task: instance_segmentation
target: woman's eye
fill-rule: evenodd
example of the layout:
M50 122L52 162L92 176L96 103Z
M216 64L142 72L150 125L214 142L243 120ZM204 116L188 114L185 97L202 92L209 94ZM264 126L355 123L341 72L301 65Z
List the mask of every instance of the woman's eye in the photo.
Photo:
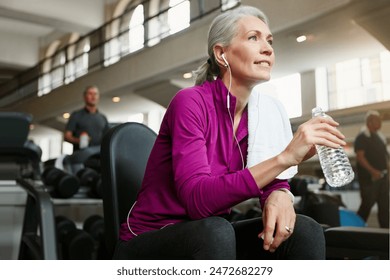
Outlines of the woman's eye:
M255 35L251 36L247 39L257 41L257 36Z
M270 45L273 45L273 40L268 40L268 44Z

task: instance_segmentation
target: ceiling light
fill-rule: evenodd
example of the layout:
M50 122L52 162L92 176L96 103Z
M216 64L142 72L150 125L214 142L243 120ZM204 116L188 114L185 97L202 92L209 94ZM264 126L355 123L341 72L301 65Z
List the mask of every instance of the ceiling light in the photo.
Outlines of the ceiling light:
M307 37L305 35L301 35L296 37L296 41L299 43L301 43L307 40Z
M70 117L70 113L66 113L68 112L65 113L62 115L64 119L68 119Z
M112 98L112 102L116 103L120 102L120 97L117 96Z
M184 73L183 76L184 79L188 79L192 78L192 73L190 72L186 72L188 73Z

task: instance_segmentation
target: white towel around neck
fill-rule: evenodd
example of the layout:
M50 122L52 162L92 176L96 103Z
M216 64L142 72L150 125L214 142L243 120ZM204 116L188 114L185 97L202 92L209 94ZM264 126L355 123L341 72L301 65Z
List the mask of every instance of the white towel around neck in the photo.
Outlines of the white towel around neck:
M251 94L248 103L248 148L247 163L248 168L277 155L283 151L291 140L293 136L289 119L284 107L278 100L268 95L260 93L258 90L254 89ZM292 166L281 173L276 177L279 179L291 179L297 172L297 166Z

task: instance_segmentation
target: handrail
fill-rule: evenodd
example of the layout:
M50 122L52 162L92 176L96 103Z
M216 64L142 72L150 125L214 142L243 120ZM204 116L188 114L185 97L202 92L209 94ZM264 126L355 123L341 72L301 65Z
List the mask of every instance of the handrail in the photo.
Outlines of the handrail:
M39 225L39 233L41 253L43 259L48 260L54 260L58 259L57 247L57 243L53 205L50 195L44 188L43 186L29 180L21 178L15 179L28 194L23 225L22 234L21 247L19 253L19 258L23 259L26 254L28 249L25 241L23 241L24 237L31 235L36 236ZM34 250L37 248L31 248Z

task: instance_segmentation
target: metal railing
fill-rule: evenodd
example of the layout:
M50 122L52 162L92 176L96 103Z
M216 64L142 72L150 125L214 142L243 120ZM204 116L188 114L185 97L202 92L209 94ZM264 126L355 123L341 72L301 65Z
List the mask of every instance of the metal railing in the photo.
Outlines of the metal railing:
M76 79L81 77L91 72L96 71L109 66L112 61L116 62L124 57L133 54L130 52L117 52L108 56L107 47L114 40L119 40L131 30L129 24L125 25L123 23L134 11L138 5L128 7L121 16L115 18L107 22L99 28L81 37L75 42L67 45L59 49L51 56L45 58L33 67L21 73L12 79L0 85L0 107L5 107L23 99L39 95L47 94L54 89L68 84ZM150 25L163 22L168 19L168 13L173 7L161 7L157 13L153 14L148 14L150 5L153 0L148 0L140 3L144 6L144 20L143 47L139 51L152 47L163 40L170 35L166 28L160 29L151 36L149 31ZM189 25L216 11L232 8L238 5L240 1L208 0L192 0L190 1L180 1L176 6L183 4L185 2L189 3L190 20ZM81 72L73 71L69 72L69 68L72 67L84 59L85 67L81 67ZM80 48L84 50L75 54L71 53ZM114 25L118 26L117 30L112 30ZM86 54L87 56L87 65L85 61ZM56 60L55 64L51 63ZM86 50L82 48L86 46ZM115 59L111 58L115 55ZM89 44L85 45L87 41Z

